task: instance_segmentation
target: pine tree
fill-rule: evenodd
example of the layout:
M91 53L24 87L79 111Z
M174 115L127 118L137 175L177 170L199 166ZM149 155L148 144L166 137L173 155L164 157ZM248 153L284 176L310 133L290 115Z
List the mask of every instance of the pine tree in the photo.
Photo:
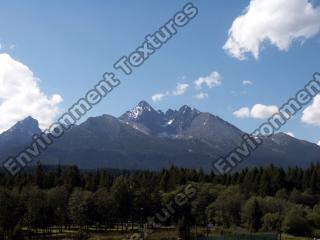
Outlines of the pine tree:
M44 188L45 175L44 171L40 162L38 162L36 170L35 180L36 186L37 186L41 189Z
M318 193L319 187L319 179L318 175L317 170L318 169L314 168L311 176L310 183L310 187L312 194L314 194Z

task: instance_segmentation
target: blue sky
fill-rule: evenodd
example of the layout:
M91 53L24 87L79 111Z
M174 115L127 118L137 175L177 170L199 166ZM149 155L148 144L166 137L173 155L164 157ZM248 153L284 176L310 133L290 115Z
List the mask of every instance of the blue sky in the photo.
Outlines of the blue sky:
M233 1L227 4L222 1L192 1L199 11L197 16L175 36L140 67L135 69L132 75L116 74L122 81L122 85L90 112L89 116L97 116L105 113L118 116L142 100L146 100L157 109L178 108L185 104L195 107L202 111L207 111L219 116L245 131L251 132L264 120L251 117L237 118L233 112L243 107L251 108L256 104L280 106L310 80L314 71L320 71L318 57L320 46L320 36L317 32L310 36L293 38L288 49L281 49L279 38L273 43L267 40L260 44L259 56L257 60L250 52L245 54L247 59L242 60L229 54L223 47L228 39L228 32L236 18L243 14L250 1ZM38 84L42 92L48 96L59 94L64 100L56 106L62 111L69 107L81 96L101 79L101 75L106 71L114 71L112 66L121 56L129 54L143 42L146 35L155 31L181 9L187 1L58 1L9 1L1 3L0 16L0 53L8 53L14 60L24 64L41 80ZM319 125L301 122L302 111L281 130L291 132L298 138L316 142L320 140ZM204 85L202 90L208 97L200 100L194 97L199 91L193 83L201 77L206 77L213 72L219 72L221 85L210 88ZM188 84L189 88L184 94L177 96L168 96L154 103L151 98L155 93L173 92L178 82ZM312 1L315 13L318 9L319 1ZM243 85L244 80L252 81L252 85ZM310 19L317 19L317 14ZM304 2L307 0L294 0ZM286 36L284 32L281 36Z

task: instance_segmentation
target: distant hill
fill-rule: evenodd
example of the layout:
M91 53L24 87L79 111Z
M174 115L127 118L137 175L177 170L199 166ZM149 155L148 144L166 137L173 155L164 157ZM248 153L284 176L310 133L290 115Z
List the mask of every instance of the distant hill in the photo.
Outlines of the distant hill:
M147 102L143 101L136 106L122 115L118 118L108 115L90 118L82 124L75 126L59 139L41 155L40 160L45 164L78 165L82 169L105 168L134 169L149 169L156 170L169 167L173 165L191 168L202 168L206 170L211 170L213 161L220 157L225 155L240 144L245 133L236 127L215 115L203 112L185 105L178 110L169 109L165 112L155 110ZM239 168L254 166L266 166L272 164L283 167L294 166L307 167L311 161L320 161L320 147L315 144L297 139L283 133L278 133L269 138L264 137L264 144L249 158L241 164ZM0 135L0 157L3 161L7 157L21 151L26 144L30 142L33 134L40 132L37 121L31 117L19 122L10 129Z

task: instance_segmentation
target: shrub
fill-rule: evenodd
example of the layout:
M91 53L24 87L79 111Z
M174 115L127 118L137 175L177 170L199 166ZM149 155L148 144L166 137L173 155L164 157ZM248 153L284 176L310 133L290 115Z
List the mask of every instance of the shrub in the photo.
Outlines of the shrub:
M311 229L309 224L302 210L298 208L296 208L289 211L284 218L283 227L284 232L294 235L303 236L309 236L311 233Z

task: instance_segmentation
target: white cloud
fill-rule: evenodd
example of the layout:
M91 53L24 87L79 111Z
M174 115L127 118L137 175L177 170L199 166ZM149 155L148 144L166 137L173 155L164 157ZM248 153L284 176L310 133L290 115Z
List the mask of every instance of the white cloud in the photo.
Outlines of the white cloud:
M166 93L157 93L152 96L152 101L154 102L158 102L163 100L167 95Z
M248 80L245 80L241 83L245 86L247 86L252 85L252 81Z
M251 0L250 4L246 8L244 14L238 17L234 20L230 29L229 30L229 37L223 48L233 57L243 60L246 53L252 53L257 60L263 43L267 41L274 45L280 50L287 51L294 40L300 40L301 42L316 35L320 30L320 7L313 7L311 3L307 0Z
M235 117L236 116L238 118L249 118L250 116L250 109L247 107L243 107L233 113Z
M167 91L162 93L157 93L153 95L152 96L151 98L153 102L157 102L162 101L165 97L172 96L180 96L186 93L189 88L189 84L183 83L177 83L175 90L171 91Z
M320 141L316 144L319 146L320 146Z
M212 72L211 74L205 77L201 77L194 81L194 83L197 89L201 89L203 85L205 85L210 88L212 88L221 85L221 77L219 73L217 72Z
M317 95L314 99L312 104L309 106L304 110L301 118L302 122L313 125L320 126L320 95Z
M176 88L172 91L168 91L161 93L155 93L155 94L151 96L151 98L153 102L157 102L162 101L165 97L170 96L180 96L186 93L190 87L190 85L186 83L177 83ZM221 85L221 77L219 73L217 72L212 72L211 74L205 77L201 77L196 80L193 82L197 90L198 89L202 89L203 85L207 86L209 88L213 88L213 87ZM196 95L192 96L194 97L201 100L207 98L208 98L209 95L207 93L201 91L196 94ZM184 75L181 79L185 79Z
M31 70L25 65L13 59L7 54L0 54L0 117L0 133L8 129L18 121L30 116L38 120L41 128L43 129L47 127L52 123L59 113L58 104L62 101L62 97L56 93L50 97L46 96L41 90L39 86L39 79L36 78Z
M172 92L172 95L175 96L179 96L185 94L189 87L189 84L183 83L177 83L176 89Z
M206 98L208 98L208 94L203 92L200 92L194 96L196 99L202 100Z
M209 88L213 88L213 87L221 85L221 77L219 73L217 72L212 72L211 74L205 77L201 77L196 80L193 82L197 90L198 89L202 89L203 86L207 86ZM152 101L156 102L161 101L166 97L169 96L180 96L186 93L190 87L190 85L186 83L177 83L175 90L171 91L167 91L162 93L157 93L151 96ZM208 94L201 91L195 95L192 97L194 97L201 100L207 98ZM185 78L184 76L183 79Z
M277 106L270 105L256 104L252 107L251 112L251 114L250 112L252 118L263 119L270 117L274 114L278 112L279 111Z
M233 113L236 117L241 118L249 118L249 117L257 119L265 119L271 116L279 111L277 106L270 105L256 104L251 108L251 110L247 107L243 107Z
M296 137L295 136L292 132L286 132L284 133L292 137Z

